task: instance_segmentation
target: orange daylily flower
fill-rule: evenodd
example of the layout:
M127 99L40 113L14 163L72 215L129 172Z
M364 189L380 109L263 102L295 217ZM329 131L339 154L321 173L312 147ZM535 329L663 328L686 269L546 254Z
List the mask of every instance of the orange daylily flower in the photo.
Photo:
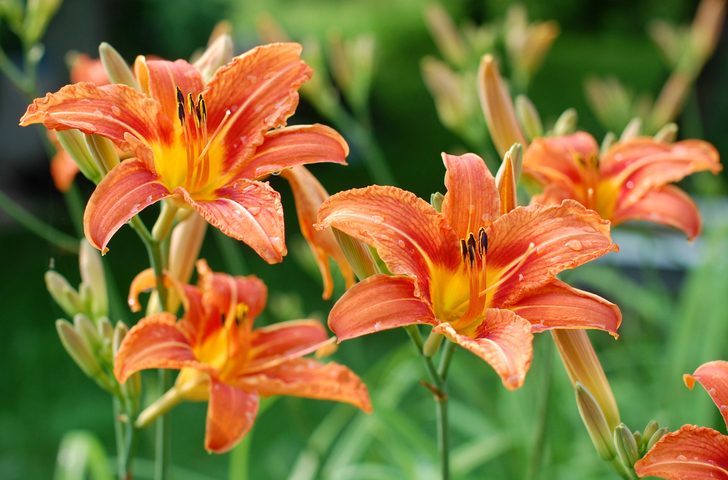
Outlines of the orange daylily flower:
M55 149L56 153L51 160L50 167L51 176L55 186L60 192L67 192L79 170L77 164L63 148L58 141L53 131L49 131L48 136ZM100 60L91 58L84 54L77 54L71 59L70 79L72 83L85 82L90 82L100 86L110 83L108 77Z
M699 234L702 225L697 207L684 191L671 184L695 172L706 170L716 173L721 170L718 152L711 144L698 140L688 140L670 144L647 137L635 138L614 144L600 159L599 147L593 137L583 131L570 135L535 139L525 152L523 172L532 177L543 186L543 192L532 199L539 203L560 203L563 199L571 198L596 211L616 225L629 220L643 220L667 225L682 230L691 239Z
M319 213L320 227L332 226L374 247L394 276L377 274L359 283L346 292L333 308L329 317L329 326L341 340L412 324L430 324L433 330L482 358L494 368L507 388L514 389L522 385L532 357L532 333L555 328L598 328L615 334L622 318L618 308L600 297L575 289L555 278L560 271L578 266L618 248L610 240L609 223L571 199L556 206L535 205L516 208L501 215L501 203L494 179L481 158L473 154L458 156L442 154L447 170L445 181L448 190L442 205L442 214L411 193L392 187L373 186L335 194L323 204Z
M642 459L635 464L635 471L639 477L656 476L670 480L685 480L724 479L728 478L728 437L713 429L691 425L685 425L677 431L670 433L661 438ZM685 375L684 380L687 387L692 389L696 381L703 386L719 409L728 428L728 361L712 361L702 365L691 375Z
M325 363L302 357L331 344L325 329L317 320L300 320L284 322L253 329L254 319L265 306L267 291L262 281L255 276L237 277L212 272L203 260L198 263L199 284L195 286L177 284L185 305L185 316L178 321L171 313L160 313L147 316L131 329L123 341L115 359L114 372L117 379L122 383L139 370L154 368L180 369L175 386L139 416L136 424L143 423L182 400L204 400L209 401L205 445L208 451L222 453L233 447L252 428L261 396L286 395L345 402L370 412L371 406L366 387L350 369L335 363ZM135 310L141 308L136 297L142 290L154 288L154 274L148 270L139 275L132 284L129 302Z
M279 193L260 180L272 173L300 164L319 162L344 163L349 147L337 132L322 125L284 127L287 119L297 108L299 86L311 77L311 70L300 58L301 46L293 43L279 43L257 47L235 58L216 72L208 84L204 85L200 72L186 61L148 60L141 56L135 62L135 75L143 92L121 84L98 87L90 83L70 84L55 93L34 101L21 119L21 125L43 123L47 128L60 130L72 128L111 139L122 150L132 152L136 157L122 162L103 178L89 200L84 217L85 233L90 243L103 251L115 232L141 210L163 199L173 199L179 204L193 209L225 234L249 244L268 263L279 262L286 253L282 209Z

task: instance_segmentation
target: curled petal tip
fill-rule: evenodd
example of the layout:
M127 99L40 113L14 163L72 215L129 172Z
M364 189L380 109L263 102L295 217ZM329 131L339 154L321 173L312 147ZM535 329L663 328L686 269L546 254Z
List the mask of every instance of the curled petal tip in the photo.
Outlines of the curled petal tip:
M695 377L692 376L694 375L688 374L684 374L683 377L683 381L686 387L691 390L694 388L695 381Z

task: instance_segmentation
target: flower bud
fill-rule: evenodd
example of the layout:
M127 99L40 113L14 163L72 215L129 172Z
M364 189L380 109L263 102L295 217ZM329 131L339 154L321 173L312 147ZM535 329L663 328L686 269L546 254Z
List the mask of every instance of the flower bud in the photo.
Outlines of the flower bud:
M119 155L113 143L109 140L98 135L85 135L86 145L91 156L93 158L101 173L102 177L117 165L120 163Z
M78 293L67 281L62 275L54 271L49 271L44 275L46 286L53 299L68 316L72 317L83 310L83 303Z
M620 142L624 142L635 138L640 135L642 128L642 120L639 118L633 118L627 125L624 129L620 137Z
M565 135L570 134L575 132L576 130L578 119L578 115L575 109L571 108L563 112L559 117L554 125L553 130L554 135Z
M349 263L358 279L362 280L379 272L376 261L367 246L361 242L342 232L337 229L332 227L334 235L348 263Z
M234 45L231 37L228 33L224 33L217 36L198 59L194 62L194 66L199 70L205 83L209 82L218 68L232 61Z
M499 194L500 200L501 214L506 214L515 208L518 204L517 193L517 182L520 175L522 164L522 145L515 143L506 153L503 161L496 175L496 184Z
M620 459L626 467L631 468L638 459L639 461L639 450L634 435L624 423L620 423L614 430L614 443L618 455Z
M73 317L73 324L76 331L86 342L94 355L96 350L101 346L101 339L98 330L94 324L86 315L79 313Z
M99 56L107 73L109 80L113 83L126 85L139 90L139 85L130 67L116 49L106 42L102 42L99 46Z
M538 137L543 136L543 128L540 116L536 108L527 96L523 95L517 95L515 102L516 113L520 124L523 128L525 135L531 139Z
M443 125L452 130L457 131L463 128L469 118L467 97L460 78L446 63L430 57L424 57L421 63L421 68L424 81L434 100L438 116Z
M60 319L56 321L56 328L61 341L67 352L86 375L95 379L101 372L101 366L93 354L88 343L69 322Z
M654 420L650 420L643 430L641 439L643 448L648 443L652 436L659 428L659 423Z
M22 33L25 45L35 45L41 38L45 32L48 24L61 4L61 0L28 0L27 3Z
M436 193L431 194L431 198L430 202L433 207L437 212L441 212L444 199L445 198L443 194L439 192L434 192Z
M89 313L95 318L108 315L108 297L103 265L99 252L86 241L82 240L79 256L79 266L82 282L81 289L85 284L90 292L90 308Z
M577 382L575 388L577 406L581 417L594 446L597 452L602 459L609 461L615 457L615 452L612 440L612 435L606 421L603 411L592 395L582 384Z
M84 134L77 130L70 130L56 131L56 136L60 144L74 161L83 175L97 185L103 176L99 166L89 151L85 141Z
M600 148L600 157L604 157L612 146L616 141L616 135L612 132L607 132L602 141Z
M329 37L329 61L332 76L335 81L352 107L357 112L365 112L370 90L373 73L375 46L374 36L362 34L351 40L347 41L343 40L339 34L332 33Z
M97 328L99 336L104 343L108 342L110 346L113 339L114 332L114 328L108 318L104 316L97 320Z
M122 342L129 330L125 323L119 320L114 328L113 332L112 343L112 354L114 358L115 358Z
M501 157L515 142L525 146L527 142L516 119L511 98L501 76L494 58L489 54L485 54L481 61L478 74L478 90L481 106L494 144Z
M451 17L441 5L436 3L432 3L425 8L425 22L438 49L446 60L451 64L455 66L462 67L466 66L468 53L466 48L465 43Z
M665 426L655 431L649 439L646 446L646 451L649 451L663 436L667 434L669 430Z
M654 135L654 139L659 142L669 144L675 141L678 133L678 126L674 123L669 123L665 125Z

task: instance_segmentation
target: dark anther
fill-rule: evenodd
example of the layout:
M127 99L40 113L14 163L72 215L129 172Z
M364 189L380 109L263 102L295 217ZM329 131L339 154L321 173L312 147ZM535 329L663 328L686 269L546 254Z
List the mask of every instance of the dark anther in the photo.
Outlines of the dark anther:
M473 265L475 260L476 250L477 248L475 239L473 234L471 233L469 236L467 243L468 243L468 254L471 268Z
M198 101L197 105L195 107L195 112L196 118L198 123L202 123L202 114L200 102Z
M184 101L184 97L179 87L177 87L176 91L178 107L178 116L182 125L184 126L185 118Z
M468 256L468 249L466 241L464 239L460 239L461 252L463 260L463 262L465 262Z
M192 93L188 93L187 99L188 103L188 107L191 115L195 115L195 103L193 98Z
M206 121L207 113L206 104L202 95L199 96L198 105L199 107L201 112L201 116L203 121Z
M488 238L484 228L481 227L478 234L479 238L479 252L481 256L482 256L488 252Z

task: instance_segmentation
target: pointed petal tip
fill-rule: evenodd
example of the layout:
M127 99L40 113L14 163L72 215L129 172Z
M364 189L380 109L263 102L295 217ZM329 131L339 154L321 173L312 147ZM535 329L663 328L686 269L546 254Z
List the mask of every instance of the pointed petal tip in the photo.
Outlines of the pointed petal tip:
M683 374L683 381L686 387L690 390L694 389L695 382L696 380L694 376L690 374Z

